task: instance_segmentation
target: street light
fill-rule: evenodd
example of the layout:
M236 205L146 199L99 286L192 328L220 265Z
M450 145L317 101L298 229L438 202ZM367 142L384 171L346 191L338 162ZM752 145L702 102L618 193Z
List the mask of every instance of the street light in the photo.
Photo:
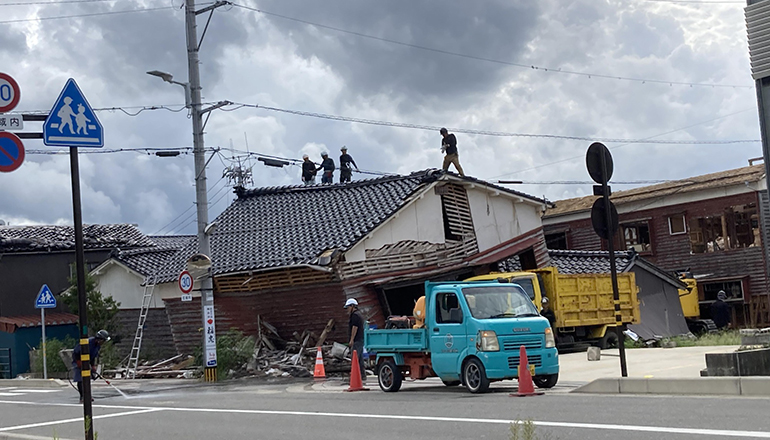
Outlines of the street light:
M173 81L173 75L169 73L156 70L145 72L149 75L154 76L161 78L165 82L182 86L185 90L185 107L190 109L191 105L191 99L190 88L189 83L183 82Z
M195 177L197 220L198 254L206 257L200 261L193 261L193 266L208 259L207 275L202 276L200 281L201 303L203 319L203 326L207 333L203 335L204 374L205 381L216 381L216 368L217 364L216 353L215 317L212 279L208 271L211 262L208 256L211 252L209 237L205 232L209 228L208 217L208 205L206 183L206 169L204 145L202 115L214 109L229 104L223 101L206 109L201 109L200 78L198 68L197 48L194 43L197 39L195 28L194 0L186 0L186 22L188 34L188 62L190 83L174 82L172 74L155 70L146 73L158 77L166 82L184 87L185 91L186 107L190 109L190 117L192 121L193 147Z

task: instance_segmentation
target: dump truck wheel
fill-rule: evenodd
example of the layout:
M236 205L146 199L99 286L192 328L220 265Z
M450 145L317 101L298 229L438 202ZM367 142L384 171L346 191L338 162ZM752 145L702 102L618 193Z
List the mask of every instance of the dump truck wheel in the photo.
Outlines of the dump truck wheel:
M380 366L378 370L378 382L381 389L385 392L398 392L401 386L403 378L401 372L392 359L386 359Z
M599 347L602 349L618 348L619 344L617 335L614 329L610 330L608 329L605 333L605 335L600 339L599 343Z
M551 375L547 375L537 376L533 377L534 384L539 388L548 389L554 387L558 381L558 374Z
M457 380L456 381L452 380L442 380L443 384L446 386L456 386L461 384L461 381Z
M469 392L476 394L488 391L490 383L489 379L486 377L485 368L480 360L474 358L467 360L463 367L463 381Z

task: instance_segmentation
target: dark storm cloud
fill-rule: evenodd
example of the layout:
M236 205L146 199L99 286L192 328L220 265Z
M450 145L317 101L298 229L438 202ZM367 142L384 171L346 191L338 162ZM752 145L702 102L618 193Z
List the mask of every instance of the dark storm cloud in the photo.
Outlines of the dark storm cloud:
M515 62L522 51L539 19L539 2L524 0L475 1L471 2L432 0L415 2L403 0L389 1L363 0L354 2L333 0L321 2L262 2L260 6L271 12L397 41L483 57ZM503 76L506 66L419 50L315 27L271 16L265 16L276 28L286 33L297 45L298 52L308 59L316 57L333 68L348 84L348 97L382 93L418 98L443 97L449 106L453 98L493 88Z

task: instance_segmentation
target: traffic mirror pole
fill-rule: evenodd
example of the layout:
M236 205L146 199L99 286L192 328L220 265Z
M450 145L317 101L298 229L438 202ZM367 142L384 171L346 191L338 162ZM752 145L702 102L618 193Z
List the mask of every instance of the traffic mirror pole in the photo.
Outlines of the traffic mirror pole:
M91 397L91 366L90 351L87 321L87 311L85 269L81 199L79 172L78 147L70 147L70 161L72 188L73 212L76 252L76 268L80 338L81 358L81 373L84 416L85 440L94 440L93 415Z

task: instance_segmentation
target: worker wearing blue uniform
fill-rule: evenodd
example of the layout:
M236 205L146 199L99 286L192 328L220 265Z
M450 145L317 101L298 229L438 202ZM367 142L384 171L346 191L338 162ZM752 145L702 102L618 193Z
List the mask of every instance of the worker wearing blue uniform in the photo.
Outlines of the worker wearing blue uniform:
M96 336L88 339L91 370L95 372L98 359L102 345L110 339L109 333L105 330L101 330L97 332ZM83 390L82 386L81 357L82 352L81 345L77 344L74 349L72 357L73 375L73 381L76 382L78 391L80 395L80 403L83 403Z

